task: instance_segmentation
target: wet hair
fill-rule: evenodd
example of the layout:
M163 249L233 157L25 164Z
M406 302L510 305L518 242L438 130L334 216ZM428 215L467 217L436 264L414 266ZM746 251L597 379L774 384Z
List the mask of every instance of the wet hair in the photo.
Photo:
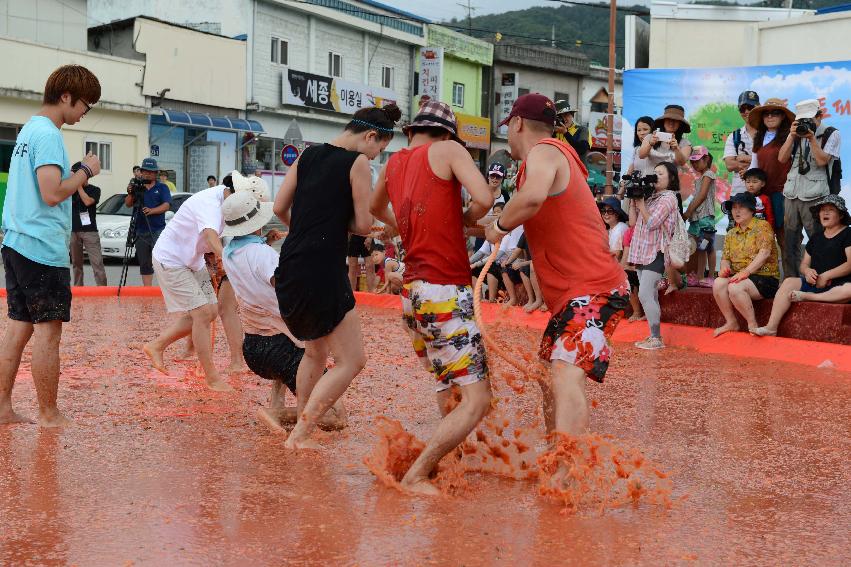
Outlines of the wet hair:
M641 141L638 136L637 132L637 128L638 124L644 123L650 126L651 134L655 128L655 121L652 117L648 116L642 116L636 121L634 137L634 147L638 147L641 145Z
M668 173L669 181L667 189L668 190L676 192L680 192L679 171L677 167L674 163L667 161L658 164L656 167L664 167Z
M71 96L71 103L76 104L79 99L92 106L99 101L101 96L101 84L95 75L85 67L78 65L65 65L53 71L47 80L44 88L43 105L55 105L59 103L63 94L68 92Z
M746 180L750 178L755 178L763 182L763 183L767 183L767 175L765 171L759 168L751 168L746 171L743 177Z
M206 179L208 181L210 181L212 179L214 182L218 180L217 179L214 175L208 175Z
M345 130L355 133L359 133L371 131L375 131L379 140L391 140L394 135L395 123L401 119L401 110L393 102L381 108L377 107L362 108L355 113L353 119L346 125Z

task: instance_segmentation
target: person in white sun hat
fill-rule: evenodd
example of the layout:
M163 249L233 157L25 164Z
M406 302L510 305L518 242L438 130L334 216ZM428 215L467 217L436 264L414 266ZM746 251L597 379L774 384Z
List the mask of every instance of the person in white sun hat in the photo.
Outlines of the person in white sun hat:
M784 277L800 277L799 269L803 255L803 230L810 239L819 228L819 224L810 210L813 204L831 193L829 173L835 160L840 157L840 134L838 130L822 125L823 113L818 100L812 99L796 103L795 119L791 125L790 134L778 153L778 162L785 164L792 162L783 191L784 203L782 262Z
M239 312L245 334L242 345L244 359L251 371L272 383L270 406L258 410L258 418L275 432L283 432L282 423L296 423L297 407L286 407L281 389L285 385L295 396L297 370L304 353L304 344L293 336L281 317L275 289L275 271L278 265L278 253L269 245L284 236L277 230L270 231L265 237L261 236L261 229L273 217L272 203L258 201L252 191L239 191L226 199L222 208L225 227L222 237L233 237L223 250L222 261L239 304ZM346 416L342 401L338 400L319 421L319 427L334 429L346 427Z

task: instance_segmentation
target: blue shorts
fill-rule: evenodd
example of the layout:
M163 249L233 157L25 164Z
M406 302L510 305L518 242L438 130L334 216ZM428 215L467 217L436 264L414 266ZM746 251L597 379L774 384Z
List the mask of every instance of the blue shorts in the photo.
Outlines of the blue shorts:
M823 288L818 288L815 286L808 283L805 277L801 277L801 292L813 293L818 294L823 293L832 289L839 286L844 285L844 283L836 284L829 285Z

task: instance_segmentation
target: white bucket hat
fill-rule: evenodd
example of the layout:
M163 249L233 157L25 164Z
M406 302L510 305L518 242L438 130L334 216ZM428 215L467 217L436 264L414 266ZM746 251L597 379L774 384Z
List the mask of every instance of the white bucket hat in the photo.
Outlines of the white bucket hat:
M234 170L231 174L234 192L239 192L244 191L252 193L256 199L262 202L266 202L270 201L270 193L267 182L259 177L253 176L247 177Z
M248 235L260 229L268 223L273 215L273 206L271 202L261 202L249 191L239 191L226 198L222 206L222 213L225 225L222 236L231 237Z
M816 117L820 108L819 102L814 99L809 99L797 103L795 108L796 112L795 119L812 119Z

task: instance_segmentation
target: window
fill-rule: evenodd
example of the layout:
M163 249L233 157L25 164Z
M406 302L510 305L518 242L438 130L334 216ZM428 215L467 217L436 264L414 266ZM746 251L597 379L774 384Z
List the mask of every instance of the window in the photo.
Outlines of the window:
M328 74L332 77L342 77L342 72L343 62L342 55L333 52L329 52L328 65Z
M518 88L518 97L521 96L525 95L530 93L530 89L524 88Z
M393 89L394 77L394 67L384 66L382 68L382 72L381 87L389 89Z
M101 167L102 171L111 171L111 143L106 142L86 141L85 144L85 150L84 154L92 153L100 159Z
M288 42L276 37L271 37L271 59L272 63L284 65L288 65Z
M554 102L555 101L565 101L565 103L570 104L570 94L566 93L555 92Z
M457 82L453 83L452 98L452 105L462 107L464 106L464 97L465 85Z

